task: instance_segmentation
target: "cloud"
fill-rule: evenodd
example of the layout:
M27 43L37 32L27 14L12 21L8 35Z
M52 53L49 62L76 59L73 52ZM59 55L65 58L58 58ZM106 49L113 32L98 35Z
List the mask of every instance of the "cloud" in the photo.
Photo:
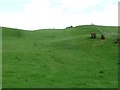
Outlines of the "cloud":
M20 7L23 8L22 12L5 12L0 11L0 25L3 26L19 28L33 30L33 29L52 28L65 28L66 26L73 25L73 26L80 25L88 24L92 23L102 25L108 25L117 26L118 20L118 11L117 0L116 1L114 0L32 0L32 1L28 3L24 3L20 5Z

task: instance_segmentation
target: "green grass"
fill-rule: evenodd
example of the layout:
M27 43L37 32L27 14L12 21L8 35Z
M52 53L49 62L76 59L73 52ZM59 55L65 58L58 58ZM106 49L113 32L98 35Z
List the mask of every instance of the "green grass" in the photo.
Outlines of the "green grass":
M0 89L2 89L2 28L0 26Z
M85 26L79 26L72 28L68 29L54 30L56 29L46 30L40 30L32 31L18 30L10 28L3 28L2 34L3 36L3 47L2 51L3 55L2 54L3 62L3 88L36 88L54 88L58 87L71 88L117 88L118 86L118 44L113 43L115 42L116 37L109 33L116 33L117 35L117 27L107 26L99 26L107 33L106 36L106 40L104 40L104 41L100 39L100 32L96 30L97 29L92 26L88 25L83 25ZM97 33L97 39L91 39L90 37L90 33L94 31Z

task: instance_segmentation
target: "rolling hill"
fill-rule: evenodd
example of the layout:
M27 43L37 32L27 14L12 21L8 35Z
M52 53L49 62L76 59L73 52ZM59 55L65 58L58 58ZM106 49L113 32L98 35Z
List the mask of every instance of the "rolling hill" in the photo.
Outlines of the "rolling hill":
M58 88L56 87L65 88L117 88L118 86L118 44L115 44L114 42L116 38L117 32L117 27L109 26L99 26L105 33L106 40L101 40L100 37L101 34L94 26L90 25L82 25L84 26L79 26L71 28L65 29L51 29L41 30L29 31L17 29L3 27L2 30L2 44L3 72L3 88ZM96 32L97 34L97 38L95 39L91 39L90 36L91 32ZM113 35L114 32L115 35Z

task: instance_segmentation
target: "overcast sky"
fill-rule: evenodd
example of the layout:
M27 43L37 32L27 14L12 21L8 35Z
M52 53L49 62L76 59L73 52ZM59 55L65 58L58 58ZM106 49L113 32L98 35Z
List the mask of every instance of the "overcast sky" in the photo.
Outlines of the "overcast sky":
M118 1L120 0L0 0L0 26L15 28L26 29L32 30L32 29L36 30L35 29L54 28L64 28L71 25L75 26L80 25L84 25L93 23L98 25L117 26L118 24Z

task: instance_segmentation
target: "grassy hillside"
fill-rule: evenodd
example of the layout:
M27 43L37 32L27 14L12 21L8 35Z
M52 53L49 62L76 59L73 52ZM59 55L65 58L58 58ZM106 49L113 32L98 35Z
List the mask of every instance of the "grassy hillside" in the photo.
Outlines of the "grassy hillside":
M73 88L112 88L117 87L118 83L117 78L118 80L118 70L118 44L113 43L115 42L116 37L110 33L114 33L117 34L117 27L100 26L106 34L106 40L102 40L100 39L100 35L101 33L94 27L89 25L85 25L83 26L78 26L73 28L57 30L56 29L46 30L27 31L23 30L19 30L8 28L3 28L3 32L2 30L3 36L3 87L14 87L18 88L22 87L27 88L25 87L31 88L29 87L46 88L60 87ZM97 33L97 39L91 39L89 34L93 31Z
M0 26L0 89L2 89L2 28Z

